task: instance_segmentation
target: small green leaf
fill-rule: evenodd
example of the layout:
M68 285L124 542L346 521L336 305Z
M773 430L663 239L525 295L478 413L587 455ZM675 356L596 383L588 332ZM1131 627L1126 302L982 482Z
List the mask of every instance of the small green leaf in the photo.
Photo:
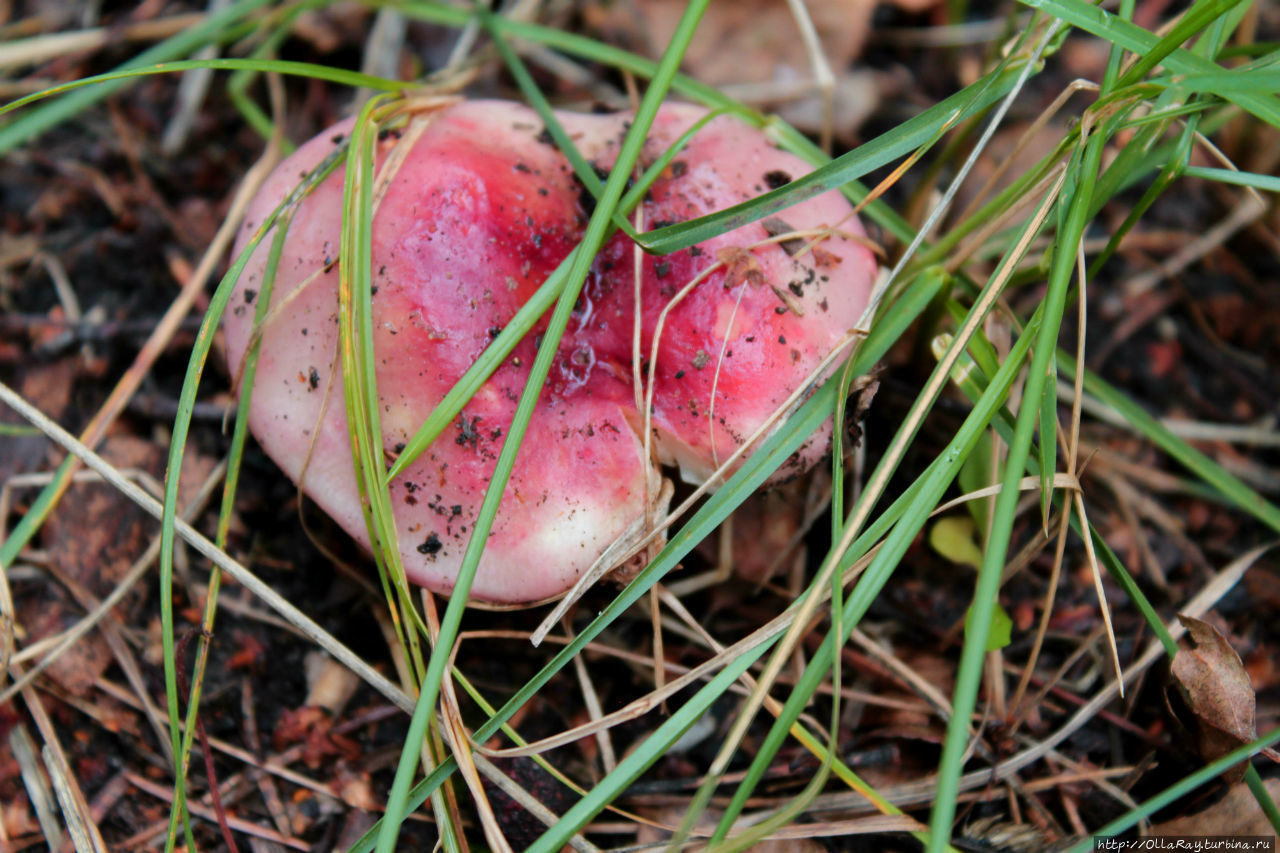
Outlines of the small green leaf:
M935 523L930 531L928 539L930 546L942 556L954 563L980 568L983 561L983 552L975 540L976 528L971 516L946 516Z
M995 651L1008 646L1011 641L1012 621L1006 610L997 602L994 607L985 645L986 652ZM966 636L969 628L972 607L966 614Z

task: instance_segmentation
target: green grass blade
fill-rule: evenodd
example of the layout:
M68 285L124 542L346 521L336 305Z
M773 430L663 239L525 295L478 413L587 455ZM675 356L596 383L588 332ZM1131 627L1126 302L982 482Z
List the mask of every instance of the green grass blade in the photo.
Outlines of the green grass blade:
M1171 432L1121 392L1091 372L1085 371L1084 391L1119 413L1130 426L1218 492L1229 502L1253 516L1276 532L1280 532L1280 509L1260 495L1211 459ZM1058 351L1059 366L1067 381L1073 381L1077 367L1075 361L1063 351Z
M227 30L245 20L256 11L268 4L271 0L239 0L195 26L185 30L144 51L119 67L117 71L128 71L187 55L202 46L216 40ZM28 142L47 130L80 113L90 106L129 85L131 78L125 77L105 82L95 87L83 89L27 115L0 129L0 156Z
M1229 768L1280 742L1280 727L1248 744L1243 745L1186 777L1122 816L1092 833L1092 837L1070 848L1068 853L1086 853L1095 849L1093 838L1115 836L1135 826L1138 822L1149 818L1155 813L1213 779Z
M1246 769L1245 781L1251 792L1267 818L1276 834L1280 835L1280 809L1272 797L1256 768L1251 765Z
M438 640L432 653L407 739L407 747L421 742L435 705L475 573L521 442L593 258L601 246L647 134L709 0L693 0L686 9L623 142L617 160L577 251L564 289L558 301L530 371L530 377L507 432L488 489L477 516L445 614L441 618ZM403 751L388 800L385 821L376 848L381 853L393 851L417 760L417 751L408 747Z
M22 97L0 107L0 115L61 94L69 95L54 104L62 104L80 91L87 90L95 93L114 83L125 83L142 77L178 73L200 69L241 71L246 70L305 77L356 87L364 87L391 92L403 91L407 85L403 82L311 63L284 60L213 58L200 60L178 60L112 72L68 82ZM0 130L0 146L6 142L5 133L22 124L20 120ZM29 140L19 139L11 145L21 144Z
M1057 466L1056 452L1057 448L1057 374L1056 361L1051 354L1047 368L1047 375L1042 395L1039 423L1040 447L1039 445L1041 489L1040 497L1042 525L1048 530L1053 491L1053 484Z
M1153 34L1142 28L1121 19L1094 5L1078 0L1019 0L1026 5L1043 11L1089 33L1131 52L1145 56L1155 50L1160 40ZM1272 94L1243 93L1231 94L1229 100L1271 125L1280 127L1280 101ZM1163 66L1176 74L1218 73L1223 70L1218 64L1179 47L1161 58Z
M1182 17L1177 24L1135 63L1120 79L1117 85L1122 87L1138 82L1156 67L1170 54L1184 43L1200 33L1213 22L1241 3L1243 0L1202 0L1193 5Z
M509 355L519 341L528 334L536 323L555 303L563 291L568 274L576 262L576 248L548 277L432 411L390 467L385 478L388 483L404 472L455 419L475 393ZM720 112L714 111L693 124L681 137L650 166L619 203L618 209L624 217L638 205L654 182L700 129Z
M1059 229L1046 296L1039 309L1040 328L1028 325L1023 338L1035 335L1036 342L1013 437L1009 444L1001 490L996 501L983 564L978 574L970 617L974 629L965 636L953 698L953 711L939 764L937 797L931 812L929 850L933 853L943 850L949 837L956 806L957 786L968 741L968 729L977 698L986 641L994 611L999 584L1011 538L1018 500L1018 484L1024 474L1040 412L1039 403L1047 381L1049 362L1054 353L1076 259L1076 250L1088 221L1091 182L1098 172L1107 137L1097 132L1088 140L1079 168L1079 177L1069 203L1058 207L1066 210L1065 227Z
M510 45L495 22L496 16L482 5L478 5L478 15L522 94L539 115L558 149L568 160L577 178L597 201L601 196L604 186L591 166L582 156L568 133L560 122L549 102L536 83L524 63ZM613 217L613 226L635 240L639 236L620 209Z
M1217 73L1204 73L1179 76L1169 83L1170 88L1177 91L1211 93L1227 99L1232 95L1248 94L1263 95L1280 90L1280 70L1270 69L1258 69L1245 67Z
M1203 178L1221 183L1255 188L1259 190L1276 193L1280 193L1280 176L1270 175L1219 168L1188 166L1182 170L1182 176Z
M169 715L171 743L176 763L175 774L178 778L171 817L182 815L186 825L182 757L174 640L173 601L173 558L179 479L200 381L217 329L235 285L248 263L250 256L287 210L335 169L339 158L333 157L312 172L263 222L231 265L215 290L194 341L178 403L171 439L165 478L159 566L160 602L167 710ZM173 839L171 822L170 848Z
M1008 92L1018 80L1023 67L1017 62L1011 62L891 130L780 188L729 208L700 218L654 230L644 235L646 250L662 254L682 249L724 232L764 218L785 208L854 180L919 148L937 137L939 128L957 123L983 110Z

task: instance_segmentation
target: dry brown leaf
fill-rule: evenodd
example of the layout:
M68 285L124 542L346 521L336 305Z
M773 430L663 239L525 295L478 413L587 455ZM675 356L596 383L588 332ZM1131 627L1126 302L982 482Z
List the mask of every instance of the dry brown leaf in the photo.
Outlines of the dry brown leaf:
M1240 657L1216 627L1180 613L1179 620L1187 630L1191 646L1179 648L1170 670L1178 694L1195 719L1183 721L1193 733L1197 752L1207 763L1256 738L1255 693ZM1242 763L1223 775L1230 781L1237 782L1243 777L1246 766Z
M145 548L154 530L152 518L112 486L104 483L86 483L72 486L43 529L51 560L68 576L100 598L107 596ZM101 449L102 456L121 470L142 470L158 481L162 473L164 454L155 443L127 435L115 435L107 438ZM130 611L145 590L139 588L121 607L122 615Z
M55 420L61 418L68 408L78 370L78 358L68 357L46 364L34 364L24 371L19 389L23 397ZM43 435L18 435L5 437L3 450L0 454L0 486L15 474L36 469L45 463L49 442ZM7 407L0 407L0 424L26 426L22 418Z
M696 77L713 84L763 83L810 76L811 61L792 12L783 0L746 0L742 2L709 4L685 58L685 67ZM871 19L879 0L829 0L829 2L806 4L826 56L834 70L841 71L860 55L871 31ZM620 19L610 23L627 23L639 29L648 40L650 49L658 53L670 41L686 5L684 0L637 0L631 7L630 15L619 11ZM935 4L936 0L901 0L894 5L918 12Z
M34 642L67 630L81 618L92 600L100 600L112 593L147 547L157 529L153 518L112 486L102 482L86 482L72 485L40 532L55 576L79 594L70 596L60 584L47 585L21 598L17 614ZM74 695L85 695L111 664L113 656L102 635L93 630L48 666L47 676ZM156 483L164 470L164 453L155 443L122 433L108 437L102 445L101 454L121 471L135 470L145 472ZM190 501L217 461L192 452L184 463L180 501ZM115 608L114 615L127 624L147 597L147 584L136 584Z
M717 86L753 87L734 92L758 105L779 109L787 120L804 130L815 130L822 125L823 113L819 99L804 86L814 79L813 64L794 16L784 0L742 0L709 4L685 57L683 68L694 77ZM838 138L852 135L879 103L878 78L851 70L872 33L872 18L880 0L827 0L806 4L825 57L836 80L832 122ZM656 58L669 43L686 5L685 0L636 0L622 3L588 4L588 23L611 39ZM920 12L938 4L936 0L892 0L893 4L910 12Z

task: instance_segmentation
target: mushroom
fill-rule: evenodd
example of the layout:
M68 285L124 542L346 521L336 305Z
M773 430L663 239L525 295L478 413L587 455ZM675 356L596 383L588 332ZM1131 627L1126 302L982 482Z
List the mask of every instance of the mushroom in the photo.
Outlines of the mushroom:
M650 426L656 462L647 455L633 381L634 247L623 233L609 241L596 260L533 416L470 593L475 603L525 605L562 595L614 542L645 525L647 499L660 494L658 462L678 464L685 479L703 480L798 387L855 323L867 302L876 266L847 203L834 192L786 210L786 223L753 224L665 257L643 257L641 285L642 348L648 358L659 325ZM373 329L384 446L391 455L403 447L434 407L578 241L586 224L582 188L533 111L512 102L472 100L438 108L406 149L378 203L373 222ZM338 169L299 204L284 245L264 329L249 426L263 448L314 501L361 543L369 544L353 470L338 362L337 258L342 215L342 172ZM456 423L390 485L404 567L409 579L444 595L451 591L477 512L536 349L539 324L513 351L464 408ZM648 226L687 219L739 202L807 170L801 160L773 148L761 133L724 116L702 127L653 188L643 207ZM337 125L303 145L277 168L252 204L239 238L242 247L265 217L343 140L350 123ZM224 324L230 370L236 375L252 335L255 305L267 260L266 242L256 250L235 289ZM558 117L585 157L600 169L613 165L629 116L563 114ZM706 112L696 107L669 105L661 109L645 147L644 160L656 158ZM778 227L805 233L837 224L841 232L817 241L765 242ZM777 476L794 476L822 456L826 441L820 435ZM379 141L379 164L400 144L392 133Z

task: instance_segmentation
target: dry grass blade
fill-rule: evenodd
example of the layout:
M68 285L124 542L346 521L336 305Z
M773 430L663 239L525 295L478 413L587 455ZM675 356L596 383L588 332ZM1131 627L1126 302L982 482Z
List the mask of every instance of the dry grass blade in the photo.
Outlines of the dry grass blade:
M78 853L106 853L107 847L98 828L89 814L88 806L61 751L46 745L41 751L64 816L68 831Z
M14 727L8 738L8 746L18 766L30 802L34 811L42 833L51 850L57 850L62 844L62 829L57 817L56 800L42 771L34 743L25 726L20 724Z
M118 28L100 27L70 32L52 33L14 40L0 45L0 68L8 71L20 67L42 63L72 54L95 51L123 40L145 42L162 40L202 22L205 18L204 13L188 13L155 20L137 22Z

